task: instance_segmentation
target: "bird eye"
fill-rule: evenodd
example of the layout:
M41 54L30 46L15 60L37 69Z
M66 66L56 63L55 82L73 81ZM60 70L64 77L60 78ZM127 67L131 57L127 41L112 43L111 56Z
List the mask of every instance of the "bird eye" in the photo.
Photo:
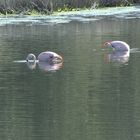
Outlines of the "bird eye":
M50 58L53 58L53 55L50 55Z

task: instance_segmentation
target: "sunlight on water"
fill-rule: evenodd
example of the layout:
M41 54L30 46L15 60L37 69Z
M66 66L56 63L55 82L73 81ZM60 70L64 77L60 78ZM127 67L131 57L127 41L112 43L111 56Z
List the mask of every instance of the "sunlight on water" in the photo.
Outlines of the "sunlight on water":
M131 50L130 48L130 53L140 53L140 49L138 48L132 48Z
M12 62L19 63L26 63L28 61L24 60L16 60Z

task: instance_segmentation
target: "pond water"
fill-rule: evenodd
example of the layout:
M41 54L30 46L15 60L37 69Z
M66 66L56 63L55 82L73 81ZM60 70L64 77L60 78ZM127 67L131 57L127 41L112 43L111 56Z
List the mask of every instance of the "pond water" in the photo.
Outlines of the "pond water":
M140 14L135 12L130 14L110 16L101 16L96 20L77 20L71 20L70 22L66 22L55 24L33 24L34 22L27 22L1 24L0 29L0 139L5 140L13 139L14 140L89 140L136 140L140 139L140 54L140 20L139 16ZM61 66L51 67L37 64L35 68L24 62L24 61L29 53L33 53L36 55L45 50L53 51L59 54L65 59ZM103 47L103 43L109 40L122 40L127 42L131 47L131 49L137 51L131 51L129 58L124 60L115 58L117 57L111 51Z

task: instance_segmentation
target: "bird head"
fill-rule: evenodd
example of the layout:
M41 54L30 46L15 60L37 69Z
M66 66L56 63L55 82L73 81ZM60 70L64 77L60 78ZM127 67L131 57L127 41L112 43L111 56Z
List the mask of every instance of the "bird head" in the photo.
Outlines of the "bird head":
M105 48L107 45L107 47L111 47L112 46L110 41L108 41L104 43Z
M55 53L51 52L49 53L48 54L49 60L55 63L60 62L64 61L63 60L63 58L59 55Z
M33 54L32 53L28 54L28 56L26 57L26 61L29 62L35 62L36 60L36 56Z

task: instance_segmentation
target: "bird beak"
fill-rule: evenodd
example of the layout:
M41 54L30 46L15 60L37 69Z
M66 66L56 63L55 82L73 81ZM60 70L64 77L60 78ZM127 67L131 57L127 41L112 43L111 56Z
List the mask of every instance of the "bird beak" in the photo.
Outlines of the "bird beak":
M58 61L58 63L63 61L63 58L59 55L55 55L53 59L54 60L52 61L57 63Z
M108 45L108 42L104 42L103 47L104 45L104 47Z
M106 46L106 42L104 42L103 44L104 48Z

